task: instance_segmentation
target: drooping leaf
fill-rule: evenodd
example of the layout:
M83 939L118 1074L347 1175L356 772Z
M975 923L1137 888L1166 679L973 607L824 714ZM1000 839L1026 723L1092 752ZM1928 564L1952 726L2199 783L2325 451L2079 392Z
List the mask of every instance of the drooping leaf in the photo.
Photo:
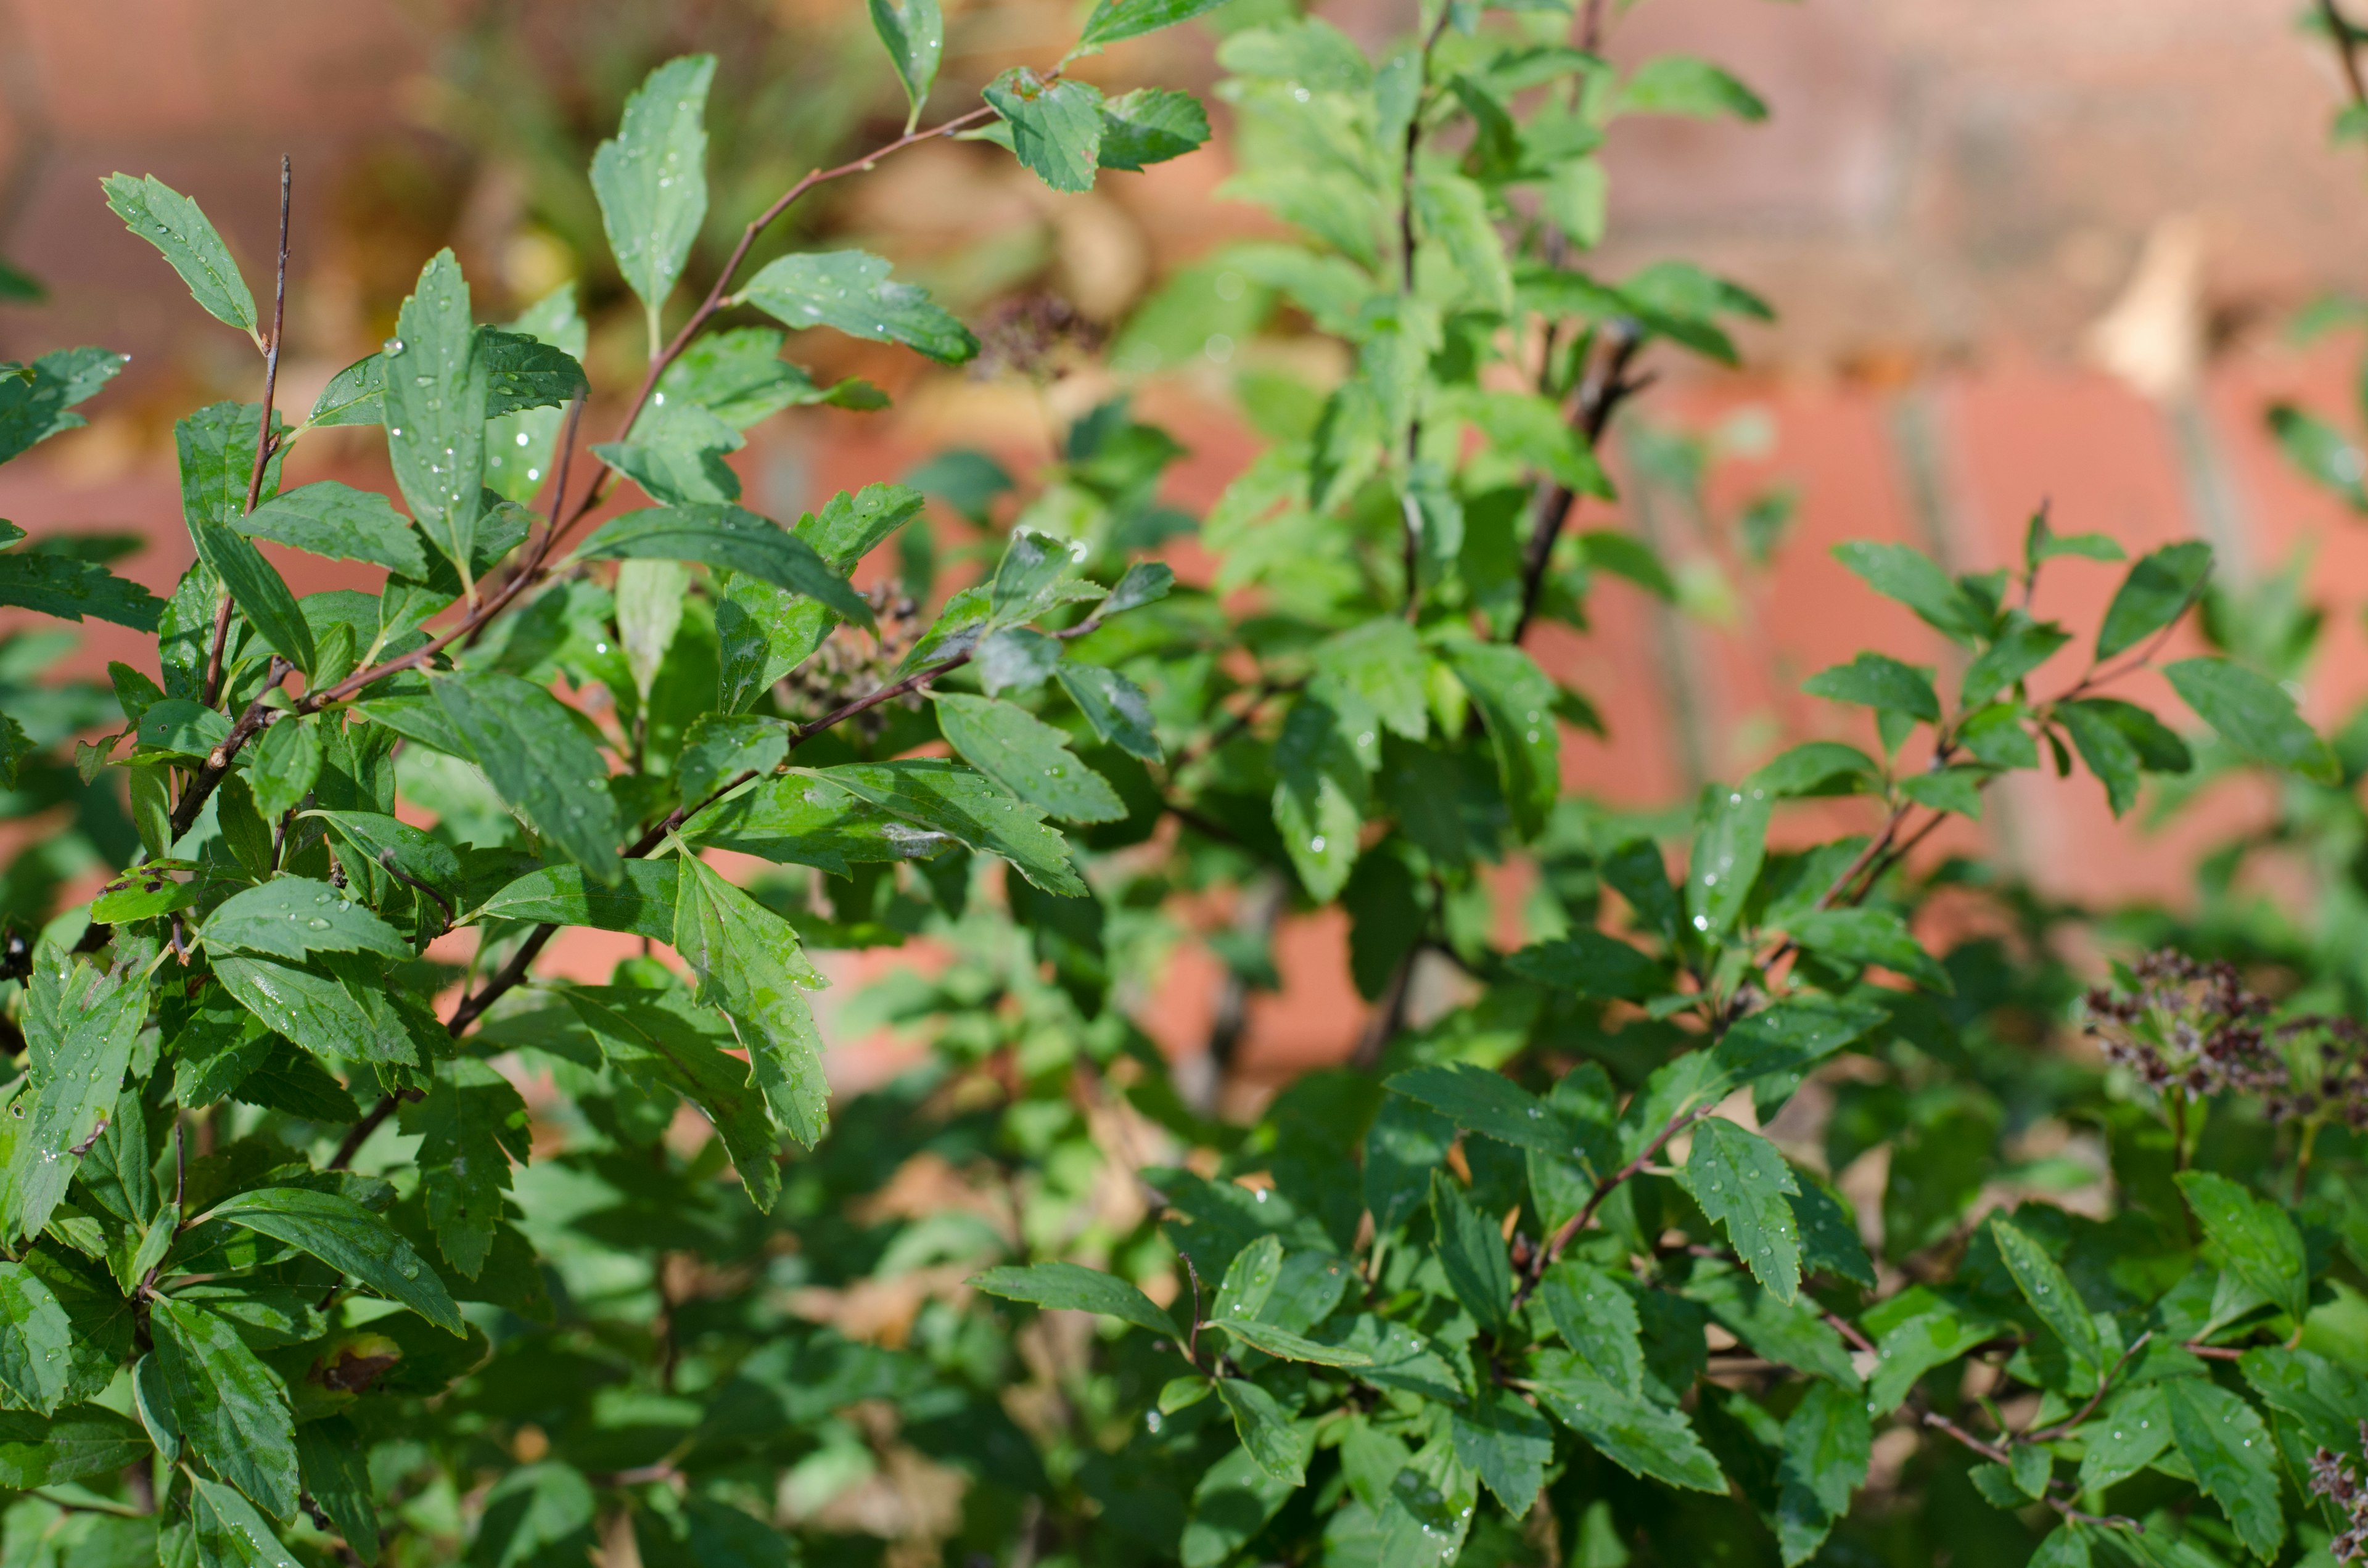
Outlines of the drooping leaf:
M1274 825L1302 882L1313 897L1325 901L1337 896L1346 884L1360 850L1360 835L1370 788L1366 771L1338 713L1317 698L1308 694L1292 706L1274 752L1276 779L1271 802Z
M985 850L1005 858L1039 890L1066 897L1084 897L1087 891L1061 834L1044 825L1041 811L1012 797L981 774L939 759L910 759L898 762L847 765L807 771L807 776L850 794L928 832L947 835L974 849Z
M303 1568L302 1564L279 1540L269 1519L236 1490L201 1476L192 1479L189 1506L190 1530L195 1558L200 1568Z
M2109 606L2096 641L2096 657L2101 662L2135 646L2173 622L2192 603L2214 562L2210 545L2192 540L2167 546L2147 554L2134 564Z
M1858 907L1808 910L1787 918L1793 937L1803 949L1850 964L1877 964L1906 975L1932 989L1946 994L1954 989L1947 971L1924 949L1900 918L1887 910Z
M511 1160L525 1164L530 1152L528 1108L514 1085L484 1060L463 1056L438 1062L425 1101L405 1112L404 1128L422 1137L417 1160L426 1210L442 1255L462 1275L473 1280L481 1276L503 1219L504 1196L512 1188Z
M1751 90L1723 69L1689 55L1656 55L1641 63L1621 86L1619 107L1624 112L1669 114L1702 118L1729 115L1749 122L1767 119L1768 108Z
M560 992L585 1028L592 1032L611 1066L631 1076L654 1076L698 1107L718 1131L751 1200L760 1211L768 1211L780 1192L780 1174L776 1159L777 1135L745 1062L725 1053L736 1041L719 1017L696 1007L685 991L655 991L630 986L570 986Z
M2278 1473L2270 1460L2271 1438L2260 1417L2242 1398L2202 1378L2178 1378L2162 1384L2163 1400L2179 1451L2194 1470L2197 1484L2227 1516L2239 1540L2262 1562L2273 1561L2285 1537L2286 1523L2280 1506Z
M823 978L804 958L789 923L727 881L686 849L679 854L673 945L699 980L699 999L723 1011L749 1054L752 1074L780 1126L809 1149L819 1142L827 1125L828 1087L823 1073L821 1039L802 989L821 989Z
M1575 1134L1562 1116L1501 1074L1468 1062L1420 1066L1396 1074L1387 1081L1387 1088L1426 1106L1463 1128L1514 1145L1554 1154L1571 1153Z
M1784 1423L1777 1528L1783 1562L1791 1568L1809 1559L1823 1543L1834 1525L1848 1513L1850 1494L1866 1482L1872 1441L1871 1425L1864 1399L1855 1389L1817 1381Z
M15 1490L27 1490L110 1473L148 1458L153 1449L140 1425L101 1405L81 1404L60 1411L54 1418L14 1412L0 1413L0 1484Z
M188 526L199 557L220 582L265 643L297 669L309 674L316 663L317 652L310 625L283 578L242 535L227 526L193 517Z
M2163 673L2181 699L2237 750L2261 762L2287 769L2315 782L2332 785L2342 778L2342 767L2330 746L2298 715L2294 699L2282 687L2261 676L2223 659L2207 657L2178 661L2163 667Z
M1512 1290L1511 1270L1504 1239L1495 1223L1476 1211L1471 1202L1444 1173L1434 1171L1431 1185L1431 1209L1436 1233L1434 1245L1439 1263L1456 1299L1484 1325L1496 1326L1505 1323Z
M1066 735L1008 701L950 693L934 693L938 722L948 742L967 761L1048 815L1082 823L1115 821L1126 815L1125 807L1109 783L1068 751Z
M656 67L627 100L617 136L599 144L591 165L591 179L609 244L621 275L654 318L677 280L707 210L705 108L716 62L712 55L678 56Z
M343 1194L278 1186L239 1194L214 1207L206 1217L245 1227L296 1246L408 1307L450 1334L462 1335L466 1328L444 1285L432 1270L386 1221Z
M1534 1387L1542 1408L1628 1472L1691 1490L1725 1494L1729 1483L1715 1460L1702 1445L1683 1414L1654 1404L1607 1382L1572 1351L1546 1350L1534 1354L1531 1364Z
M296 1431L302 1483L305 1493L335 1524L347 1544L368 1565L378 1562L381 1544L365 1442L350 1420L340 1414L300 1425Z
M157 1361L175 1422L191 1448L220 1475L274 1517L287 1518L296 1512L300 1485L293 1422L287 1391L279 1377L249 1349L227 1318L162 1295L150 1303Z
M1216 1392L1231 1414L1243 1446L1260 1469L1276 1481L1296 1487L1304 1484L1305 1469L1312 1447L1311 1435L1293 1424L1281 1403L1261 1386L1240 1378L1219 1378Z
M210 947L269 955L300 961L314 951L374 952L404 960L414 956L413 947L391 926L346 891L309 877L281 876L233 894L209 914L199 932Z
M132 1346L133 1324L131 1309L106 1274L40 1248L30 1248L20 1261L0 1261L0 1397L6 1405L53 1416L71 1402L88 1399L104 1390Z
M1054 666L1053 673L1097 733L1105 741L1130 755L1147 761L1161 761L1163 753L1156 733L1154 717L1147 696L1125 676L1103 666L1064 662Z
M1014 67L987 86L983 95L1009 129L1016 156L1052 188L1073 193L1091 188L1103 133L1102 94L1089 84L1069 78L1048 81L1026 67Z
M1044 1308L1088 1312L1114 1317L1155 1334L1173 1337L1176 1323L1129 1281L1069 1262L991 1268L971 1279L973 1287L988 1294L1010 1300L1027 1301Z
M197 301L218 320L255 335L259 329L256 301L217 231L194 200L174 190L153 176L135 176L117 172L101 182L108 204L134 233L156 248L185 281Z
M677 869L663 861L623 860L619 882L605 885L590 878L582 867L566 865L540 868L507 882L473 910L461 913L462 922L493 920L586 926L643 936L672 944L676 935Z
M283 493L237 520L237 530L250 537L266 539L318 555L380 565L397 574L416 579L427 575L427 561L416 533L383 496L324 480Z
M1458 1459L1474 1472L1513 1518L1522 1518L1541 1494L1546 1467L1553 1459L1552 1429L1545 1417L1508 1391L1491 1388L1464 1408L1454 1411L1450 1419L1452 1438Z
M502 798L551 843L599 881L613 886L622 877L615 808L608 788L608 769L597 748L547 689L516 676L494 672L465 671L434 678L436 702Z
M1205 108L1191 94L1161 88L1143 88L1103 101L1100 106L1101 131L1098 155L1101 168L1134 171L1191 153L1206 142L1211 132Z
M7 1203L0 1221L24 1236L40 1234L74 1175L80 1158L112 1112L146 1011L148 991L142 980L77 962L63 972L42 965L33 975L23 1027L28 1046L29 1077L8 1113L23 1119L12 1131L7 1174Z
M319 1057L413 1064L420 1059L402 1005L420 1006L405 993L388 993L378 960L330 952L303 966L237 952L222 952L213 958L214 975L227 992L271 1029Z
M1695 825L1684 893L1694 930L1720 934L1731 929L1742 915L1765 856L1765 841L1773 799L1763 787L1748 782L1734 788L1714 784L1705 786L1695 812Z
M2209 1240L2219 1248L2225 1266L2300 1325L2308 1312L2311 1271L2301 1233L2286 1210L2252 1195L2229 1178L2208 1171L2185 1171L2174 1177Z
M579 559L699 561L730 569L821 601L837 613L869 628L873 621L868 602L805 541L765 517L729 504L688 504L628 513L600 526L575 551Z
M1937 722L1941 710L1929 674L1884 655L1861 651L1850 664L1834 666L1809 677L1801 687L1807 694L1873 708L1881 712L1896 712L1930 722Z
M916 286L892 280L887 261L859 250L785 256L766 266L743 290L741 297L795 329L826 325L858 338L901 344L944 364L960 364L975 356L979 342L967 329Z
M1499 644L1458 644L1448 650L1452 665L1482 715L1496 759L1499 780L1517 827L1526 835L1538 831L1561 791L1560 739L1554 717L1556 690L1552 680L1520 649Z

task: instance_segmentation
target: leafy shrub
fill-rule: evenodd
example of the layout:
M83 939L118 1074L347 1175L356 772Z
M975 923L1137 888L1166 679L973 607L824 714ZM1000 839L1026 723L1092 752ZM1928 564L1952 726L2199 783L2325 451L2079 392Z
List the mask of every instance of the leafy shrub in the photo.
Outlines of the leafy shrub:
M1197 523L1158 499L1178 444L1112 402L1071 426L1060 459L1025 488L980 453L945 453L916 475L994 540L993 562L922 620L928 549L868 595L848 575L924 509L917 488L874 483L786 527L746 511L723 453L784 408L880 400L782 360L783 329L833 328L958 364L978 347L967 327L862 252L792 253L674 304L704 206L705 59L661 65L590 167L618 268L644 305L652 358L612 442L583 444L583 329L564 295L485 327L450 255L429 261L392 338L289 426L270 405L279 333L197 207L153 179L110 178L108 201L267 361L265 403L199 410L177 427L194 567L163 603L106 570L109 546L9 535L0 601L155 631L156 669L111 666L122 730L93 743L103 693L33 682L51 643L9 643L4 745L18 812L74 813L11 867L13 907L43 907L94 857L127 869L7 953L21 1074L0 1118L0 1463L10 1562L777 1564L846 1561L1450 1562L2139 1562L2184 1568L2357 1554L2368 1324L2357 982L2303 1015L2178 952L2142 961L2088 999L2048 940L2070 915L1914 851L2007 772L2084 767L2118 812L2196 762L2190 740L2119 693L2210 587L2205 547L2177 543L2130 564L2096 629L2033 619L2037 580L2123 560L2118 545L2034 519L2014 568L1957 576L1901 545L1846 544L1842 562L1952 645L1948 676L1872 649L1810 679L1870 744L1813 741L1702 795L1668 835L1562 792L1562 725L1600 726L1521 646L1541 619L1581 626L1598 573L1675 591L1633 535L1565 530L1575 496L1611 494L1595 445L1654 354L1725 358L1755 297L1679 261L1600 278L1604 128L1622 114L1761 114L1739 82L1684 57L1611 68L1586 11L1449 6L1373 59L1325 22L1289 17L1233 30L1221 48L1246 197L1293 233L1189 267L1119 336L1121 364L1228 358L1269 447ZM1243 1126L1130 1020L1190 899L1231 893L1246 915L1228 960L1255 985L1273 911L1339 906L1373 1018L1349 1069L1304 1076ZM1104 96L1067 72L1078 56L1210 9L1204 0L1102 0L1060 67L1008 74L935 131L998 142L1058 190L1192 150L1208 126L1183 94ZM2251 662L2210 654L2160 671L2216 736L2206 755L2348 802L2359 771ZM913 938L938 951L841 1014L924 1039L919 1066L830 1105L806 953ZM7 457L72 425L120 361L84 348L10 368L0 403ZM288 446L327 425L382 425L402 503L332 483L279 487ZM932 0L871 7L918 125L939 51ZM667 946L589 986L531 967L570 926ZM382 592L292 595L254 540L385 568ZM1988 895L2008 932L1932 954L1917 933L1930 897ZM1292 334L1327 343L1343 374L1314 387L1251 350ZM1804 838L1787 801L1862 798L1873 832ZM1526 944L1502 944L1496 867L1530 868ZM1190 531L1215 563L1199 586L1144 556ZM744 888L700 858L714 848L780 867ZM626 483L651 502L577 531ZM464 965L426 955L472 928Z

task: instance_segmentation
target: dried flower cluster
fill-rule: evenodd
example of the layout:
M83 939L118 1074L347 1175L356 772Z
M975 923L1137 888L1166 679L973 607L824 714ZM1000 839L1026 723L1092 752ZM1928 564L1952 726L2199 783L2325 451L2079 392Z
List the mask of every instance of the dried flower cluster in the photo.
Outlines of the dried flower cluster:
M2208 1096L2232 1089L2269 1094L2284 1089L2288 1077L2283 1062L2267 1039L2262 1022L2272 1007L2268 999L2245 988L2234 966L2225 961L2203 962L2172 949L2146 954L2131 970L2135 987L2127 993L2097 987L2087 994L2088 1032L2100 1040L2109 1061L2132 1068L2148 1086L2159 1092L2176 1087L2192 1096Z
M2333 1503L2345 1516L2346 1528L2329 1543L2329 1551L2338 1562L2351 1563L2368 1554L2368 1488L2356 1478L2350 1463L2322 1446L2311 1460L2310 1492ZM2368 1418L2360 1422L2363 1449L2368 1449Z
M2266 1103L2271 1119L2280 1121L2340 1120L2354 1131L2368 1131L2368 1028L2349 1018L2307 1016L2279 1026L2275 1037L2284 1048L2288 1081L2270 1094Z
M874 613L877 637L843 625L834 631L814 655L783 677L780 691L791 710L812 720L829 713L848 702L874 692L894 681L896 669L922 631L918 606L898 583L889 582L864 595ZM877 734L887 716L876 708L856 716L854 723L867 737ZM899 706L911 709L922 699L916 694L896 699Z

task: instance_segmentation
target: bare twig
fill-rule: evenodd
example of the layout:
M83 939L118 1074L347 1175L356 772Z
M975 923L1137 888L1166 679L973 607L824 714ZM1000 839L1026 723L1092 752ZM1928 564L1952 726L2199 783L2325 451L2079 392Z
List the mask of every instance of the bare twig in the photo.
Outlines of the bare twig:
M1653 1159L1670 1140L1710 1110L1710 1107L1698 1107L1679 1112L1632 1161L1598 1183L1580 1210L1555 1231L1546 1244L1537 1250L1513 1297L1511 1310L1516 1312L1524 1305L1543 1277L1573 1241L1589 1224L1600 1205L1623 1183L1646 1170Z
M2121 1372L2152 1337L2153 1330L2148 1329L2126 1348L2112 1369L2100 1378L2097 1389L2085 1404L2073 1415L2048 1427L2027 1434L2022 1440L2028 1442L2043 1442L2052 1440L2078 1427L2092 1415L2112 1390Z
M247 741L275 719L276 711L268 706L266 699L284 682L295 666L280 655L272 656L265 685L220 744L215 746L184 790L169 819L173 839L177 840L193 825L205 802L229 771L233 758Z
M1590 452L1598 449L1611 416L1622 401L1646 382L1629 374L1644 339L1634 323L1622 321L1612 325L1608 346L1574 398L1570 422L1585 437ZM1521 609L1509 641L1520 643L1537 615L1552 552L1577 496L1575 490L1565 483L1541 482L1539 499L1532 510L1531 529L1524 562Z

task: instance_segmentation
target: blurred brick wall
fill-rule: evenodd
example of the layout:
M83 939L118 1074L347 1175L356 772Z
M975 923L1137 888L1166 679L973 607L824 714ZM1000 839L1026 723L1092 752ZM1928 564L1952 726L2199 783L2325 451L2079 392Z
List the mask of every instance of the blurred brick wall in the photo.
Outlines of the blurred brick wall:
M1696 257L1769 296L1782 319L1745 335L1746 369L1727 375L1676 367L1637 408L1645 421L1702 428L1745 413L1774 431L1772 445L1718 471L1714 503L1773 479L1797 487L1800 521L1770 573L1741 569L1665 501L1649 509L1656 536L1680 562L1702 558L1740 584L1741 619L1710 625L1608 585L1593 635L1542 634L1538 653L1598 699L1614 734L1566 744L1570 781L1629 805L1658 803L1847 721L1795 695L1799 678L1864 643L1945 666L1948 652L1905 612L1873 599L1825 553L1845 537L1899 538L1974 570L2007 562L2043 498L2065 530L2103 529L2135 550L2180 536L2211 537L2239 576L2311 551L2310 588L2330 611L2331 639L2305 701L2324 721L2368 697L2368 543L2357 524L2291 477L2263 436L2263 403L2296 395L2356 426L2349 347L2297 352L2282 344L2283 320L2319 292L2368 287L2368 161L2324 145L2339 83L2283 0L1649 0L1615 34L1616 55L1679 48L1727 64L1768 98L1768 125L1623 124L1613 140L1614 272L1665 254ZM445 167L419 107L450 22L433 5L363 0L267 11L235 0L0 0L0 253L51 285L48 306L0 308L0 356L93 340L130 350L134 369L91 410L93 426L0 472L0 513L32 529L137 527L157 541L129 571L162 589L187 563L170 465L169 417L196 398L255 395L245 347L178 299L156 258L106 213L95 182L111 168L154 172L200 199L256 276L269 255L276 155L295 154L298 182L289 381L299 402L373 335L365 298L372 267L405 275L438 235L355 212L356 173L399 142L418 167ZM928 249L928 225L1045 226L1058 285L1110 307L1255 215L1206 206L1224 165L1216 149L1063 209L950 147L901 162L847 222ZM896 416L783 423L741 456L753 495L777 511L888 473L950 438L1040 453L1044 411L1016 389L950 381L912 386ZM2232 790L2158 840L2110 821L2093 783L2020 780L1990 807L1987 844L2052 892L2178 898L2197 846L2260 805ZM1286 922L1275 943L1284 994L1253 999L1245 1062L1258 1075L1338 1054L1358 1028L1335 921ZM1187 378L1144 394L1193 448L1177 499L1204 505L1253 448L1216 399ZM1214 961L1189 949L1164 987L1154 1026L1178 1052L1205 1038ZM2093 618L2113 578L2070 562L2040 608ZM1112 67L1205 83L1207 40L1189 37ZM375 466L366 441L299 454L297 478ZM1384 35L1401 19L1388 3L1326 7L1360 36ZM300 591L343 581L323 562L280 555ZM427 205L465 231L483 184ZM1640 526L1640 509L1591 506L1583 526ZM135 639L96 628L88 658L126 656ZM1056 400L1076 404L1109 384L1083 377Z

